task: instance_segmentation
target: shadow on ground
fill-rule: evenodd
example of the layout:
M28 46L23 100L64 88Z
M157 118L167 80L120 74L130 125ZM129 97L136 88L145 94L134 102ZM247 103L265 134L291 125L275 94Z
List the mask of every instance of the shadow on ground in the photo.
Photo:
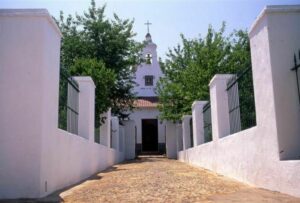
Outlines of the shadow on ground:
M108 173L120 171L124 171L127 169L121 169L116 166L112 166L102 171L100 171L85 179L81 181L66 187L54 192L51 194L45 197L41 198L29 198L9 199L4 199L0 200L0 203L51 203L64 202L63 198L59 197L61 193L88 181L100 180L103 177L99 174L102 173ZM128 160L118 164L118 165L131 164L141 163L148 162L157 162L157 160L153 160L153 158L157 159L161 159L166 157L159 155L152 155L150 156L139 156L132 160Z

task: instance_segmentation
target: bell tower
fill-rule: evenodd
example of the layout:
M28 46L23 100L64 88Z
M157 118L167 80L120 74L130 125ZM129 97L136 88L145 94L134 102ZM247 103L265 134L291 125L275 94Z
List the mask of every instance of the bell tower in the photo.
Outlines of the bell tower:
M138 66L135 75L135 81L137 85L134 89L134 90L138 97L156 97L157 95L155 91L156 89L156 85L160 77L164 76L163 75L158 62L157 55L157 45L152 41L152 37L149 30L149 25L152 25L151 24L148 20L146 24L147 26L147 33L145 37L144 43L144 47L142 53L143 62Z

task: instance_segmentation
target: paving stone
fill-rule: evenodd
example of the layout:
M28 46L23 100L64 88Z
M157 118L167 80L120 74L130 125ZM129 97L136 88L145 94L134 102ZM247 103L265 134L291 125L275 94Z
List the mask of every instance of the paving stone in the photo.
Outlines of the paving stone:
M293 203L300 202L300 199L276 192L255 188L250 186L233 180L204 169L196 168L176 160L171 160L161 157L150 157L144 156L139 159L117 165L92 177L84 182L74 187L56 194L61 201L68 202L162 202L248 202L254 203L265 202L275 203L283 202Z

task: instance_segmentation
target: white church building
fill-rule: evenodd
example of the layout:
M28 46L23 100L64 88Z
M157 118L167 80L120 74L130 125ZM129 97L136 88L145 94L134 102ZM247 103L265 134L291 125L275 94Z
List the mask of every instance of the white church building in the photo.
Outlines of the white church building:
M156 153L161 154L165 153L165 142L166 144L165 133L166 129L164 121L159 120L159 111L157 107L158 102L158 98L156 92L156 85L159 80L163 75L157 57L157 45L153 42L150 34L148 29L145 41L145 45L142 52L144 62L136 67L135 78L136 85L133 91L137 94L137 99L134 104L135 108L131 115L130 114L130 119L135 121L136 152L138 154L142 153L147 154Z

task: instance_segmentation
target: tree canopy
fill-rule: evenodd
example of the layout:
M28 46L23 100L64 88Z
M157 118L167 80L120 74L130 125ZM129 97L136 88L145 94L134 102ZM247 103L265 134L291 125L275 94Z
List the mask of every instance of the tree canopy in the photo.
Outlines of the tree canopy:
M172 49L169 49L166 61L160 61L162 69L165 75L158 83L157 92L159 96L159 107L161 119L176 121L181 119L183 115L191 113L191 106L194 100L209 100L209 89L208 85L210 81L215 74L234 73L249 67L251 63L250 58L250 47L247 32L242 30L232 32L229 36L225 36L225 22L217 32L209 25L207 34L204 38L188 39L181 35L181 43Z
M63 37L61 51L61 63L72 75L79 76L91 76L96 84L96 118L101 113L107 111L109 107L112 107L112 113L120 117L124 116L122 112L132 109L133 101L135 97L132 91L134 84L132 76L132 67L139 63L139 55L142 45L134 40L135 33L133 31L133 25L134 21L128 19L122 20L115 13L113 19L109 19L104 15L105 11L105 5L97 8L94 0L92 0L90 8L81 15L77 14L73 16L69 14L66 18L62 11L59 20L56 20L61 30Z

